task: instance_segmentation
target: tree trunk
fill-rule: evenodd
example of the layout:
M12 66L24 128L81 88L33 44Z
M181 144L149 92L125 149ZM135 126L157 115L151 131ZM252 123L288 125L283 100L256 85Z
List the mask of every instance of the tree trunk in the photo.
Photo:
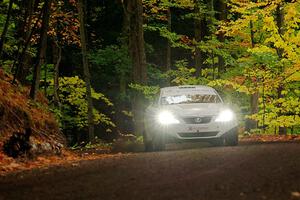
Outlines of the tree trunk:
M44 66L44 81L43 79L44 85L44 95L47 96L47 88L48 90L47 82L48 78L47 80L48 70L48 68L46 60L45 59Z
M14 74L14 79L18 79L21 82L23 82L25 77L24 78L25 74L24 71L27 71L23 69L25 65L26 61L25 63L26 58L30 57L30 56L27 52L28 49L30 45L30 42L36 29L41 16L41 13L38 19L33 27L29 32L28 36L25 39L27 40L23 43L25 44L20 44L20 48L18 48L18 54L17 59L13 66L13 70L15 67L16 63L18 63L18 65L16 67ZM22 51L23 52L20 52L21 46L23 46Z
M210 13L208 17L208 21L207 19L208 23L209 33L211 36L213 35L215 31L214 30L214 21L215 15L214 4L214 0L208 0L207 2L207 6Z
M1 35L0 46L0 59L2 59L3 46L6 38L7 30L8 32L9 23L12 11L12 7L14 0L10 0L9 3L8 10L5 23L4 26L3 31Z
M258 105L259 93L257 92L253 93L255 94L251 94L250 99L250 114L252 115L257 113L258 111ZM256 129L257 127L257 121L252 119L246 119L245 126L245 130L249 132L250 132L251 129Z
M202 69L204 61L204 55L200 48L197 46L199 45L198 43L202 41L204 39L205 33L205 22L202 15L201 17L200 9L198 3L198 1L196 0L195 3L195 13L196 17L194 21L194 29L195 39L197 43L195 49L195 61L196 75L197 77L201 76L202 72Z
M15 79L19 80L22 84L23 83L27 74L26 71L30 71L25 69L26 65L26 61L30 61L31 57L28 53L27 55L27 50L29 46L31 38L33 34L33 28L31 28L31 25L33 17L34 10L36 6L37 1L33 0L28 0L23 2L22 1L21 10L24 10L23 17L23 22L20 22L19 25L18 36L19 34L20 40L19 44L21 52L20 53L18 48L18 51L17 62L14 63L13 68L15 68L14 74L14 78L13 82L15 82ZM40 13L39 19L40 19L43 13L43 9ZM38 24L39 20L38 20L37 21L34 26L35 28ZM17 64L17 66L14 65Z
M166 67L165 71L169 71L171 68L171 44L169 40L167 40L167 45L166 60ZM171 11L170 7L168 7L167 12L168 29L169 32L171 32L172 19L171 18Z
M215 26L214 22L215 16L214 4L214 0L209 0L208 2L208 6L210 13L209 19L208 22L209 32L211 40L213 39L213 36L215 32ZM213 72L212 76L212 80L216 79L215 78L215 62L214 64L215 53L213 49L212 48L211 55L210 54L212 62L211 67Z
M143 9L142 0L128 0L126 4L127 6L127 12L130 16L129 27L130 27L129 32L129 50L132 61L133 67L132 74L133 82L137 84L146 84L147 80L147 76L146 59L144 45L143 19L142 15L143 13ZM134 122L135 124L134 131L136 135L141 135L144 131L144 121L143 123L144 115L144 99L142 94L136 93L133 98L132 107L133 112L134 116Z
M218 5L218 10L217 10L219 14L219 20L222 21L226 21L227 19L227 7L225 2L223 1L225 0L219 0ZM225 61L223 57L224 56L218 55L218 78L220 78L221 74L225 72ZM222 43L226 42L225 41L225 37L223 32L220 32L218 36L218 40Z
M121 4L123 8L123 15L122 32L121 43L124 48L128 49L128 39L130 27L130 13L128 13L127 6L128 8L127 1L121 1ZM123 71L120 75L119 86L120 92L123 97L125 97L126 93L126 88L128 84L128 83L127 79L128 81L127 74L124 72Z
M283 7L284 7L283 3L279 3L276 9L276 18L278 30L279 35L283 35L284 33L284 11ZM277 90L278 98L283 98L284 96L282 93L282 92L284 89L283 83L280 83L280 84ZM287 133L287 128L285 127L281 127L280 125L279 130L279 134L282 135L286 135ZM284 50L280 48L276 48L279 59L282 59L283 57L283 52ZM282 74L284 70L283 71L283 67L281 67L280 70L280 74ZM282 104L278 105L281 106L281 105ZM281 113L280 114L281 116Z
M166 55L166 66L165 70L166 72L170 70L171 70L172 60L172 54L171 43L167 38ZM171 9L172 8L168 7L167 12L168 30L170 33L172 30L172 20ZM168 87L170 84L170 80L171 79L167 78L167 83L166 83Z
M126 96L126 85L127 87L126 75L123 71L120 75L119 80L120 78L119 83L120 94L123 96L121 97L124 97Z
M250 114L252 115L257 113L258 111L259 96L259 92L257 91L255 91L250 97ZM250 132L251 129L256 129L257 127L257 121L255 120L250 119L246 119L245 126L245 130L249 132ZM251 45L253 49L255 46L254 34L253 27L253 23L251 20L249 25L250 27Z
M45 0L45 3L43 9L43 14L41 31L40 36L40 42L38 54L38 59L37 63L34 67L34 71L32 83L30 92L30 96L34 101L36 98L36 96L39 89L39 86L41 74L41 66L45 63L47 46L47 34L49 23L50 12L51 0Z
M91 93L91 77L89 69L89 65L87 55L87 48L86 37L85 18L85 14L83 0L79 0L78 3L78 8L80 24L80 38L81 42L82 58L83 69L84 73L84 77L86 85L86 95L88 106L88 123L89 129L88 127L89 140L91 143L94 139L94 124L93 105Z
M54 100L55 106L56 104L59 108L59 110L61 106L59 96L58 89L59 91L59 66L61 61L62 55L61 57L62 51L61 47L56 44L55 46L58 50L57 60L55 65L54 72Z

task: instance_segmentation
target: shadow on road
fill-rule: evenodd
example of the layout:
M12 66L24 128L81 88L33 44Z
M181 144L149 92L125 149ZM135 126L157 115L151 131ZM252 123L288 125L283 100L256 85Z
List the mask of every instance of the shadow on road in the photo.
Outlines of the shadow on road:
M208 142L188 142L186 143L175 143L167 144L166 147L166 151L174 151L189 150L193 149L210 148L223 148L227 146L220 146L218 147L213 145ZM299 143L300 145L300 141L240 141L238 146L243 146L262 145L281 144L287 143L285 144L292 143Z

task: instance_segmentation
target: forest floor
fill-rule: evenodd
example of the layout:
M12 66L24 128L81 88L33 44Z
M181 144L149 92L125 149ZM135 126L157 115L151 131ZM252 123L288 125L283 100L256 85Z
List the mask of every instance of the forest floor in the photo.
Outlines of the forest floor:
M255 199L262 200L266 199L279 200L295 200L300 199L300 142L275 142L271 143L255 142L245 144L241 141L241 145L234 147L213 147L205 146L188 149L182 148L177 149L171 148L163 152L118 154L102 155L96 159L71 162L65 165L13 173L0 177L0 200L13 199L117 199L158 199L176 199L215 200L232 199L251 200Z
M144 148L142 144L125 144L123 145L118 145L117 147L109 146L100 146L93 148L85 148L74 150L68 149L63 151L61 155L40 155L34 159L30 159L23 157L15 159L9 157L0 150L0 176L4 176L11 173L20 172L39 168L40 169L46 169L52 166L72 165L77 162L84 160L95 160L101 158L105 158L114 156L120 154L128 154L132 153L143 152ZM300 136L294 135L283 136L273 135L252 135L250 136L245 136L241 137L239 141L240 145L253 144L269 143L294 142L300 142ZM176 150L191 149L201 147L210 147L211 145L207 143L203 143L188 143L177 145L179 144L168 144L168 150Z

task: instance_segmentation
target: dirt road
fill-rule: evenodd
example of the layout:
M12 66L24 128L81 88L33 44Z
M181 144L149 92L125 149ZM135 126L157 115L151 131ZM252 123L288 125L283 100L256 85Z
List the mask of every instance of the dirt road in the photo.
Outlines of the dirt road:
M0 200L13 199L118 199L140 200L147 199L163 200L173 199L193 199L197 200L246 199L256 200L263 199L281 200L294 199L300 199L300 143L279 143L275 144L251 144L234 147L207 147L179 150L173 150L157 153L143 153L124 155L119 155L92 161L85 161L65 167L58 167L21 173L0 178Z

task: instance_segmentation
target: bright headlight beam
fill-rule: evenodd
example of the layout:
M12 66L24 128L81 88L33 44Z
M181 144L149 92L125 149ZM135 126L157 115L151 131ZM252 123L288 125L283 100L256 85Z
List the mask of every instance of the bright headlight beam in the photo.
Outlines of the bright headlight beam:
M234 116L234 114L231 110L227 109L229 110L224 110L220 112L220 113L217 117L215 121L218 122L228 122L232 120L233 120Z
M158 118L158 122L161 124L165 125L174 124L178 124L179 122L173 115L173 114L167 111L161 111L163 112L159 113Z

